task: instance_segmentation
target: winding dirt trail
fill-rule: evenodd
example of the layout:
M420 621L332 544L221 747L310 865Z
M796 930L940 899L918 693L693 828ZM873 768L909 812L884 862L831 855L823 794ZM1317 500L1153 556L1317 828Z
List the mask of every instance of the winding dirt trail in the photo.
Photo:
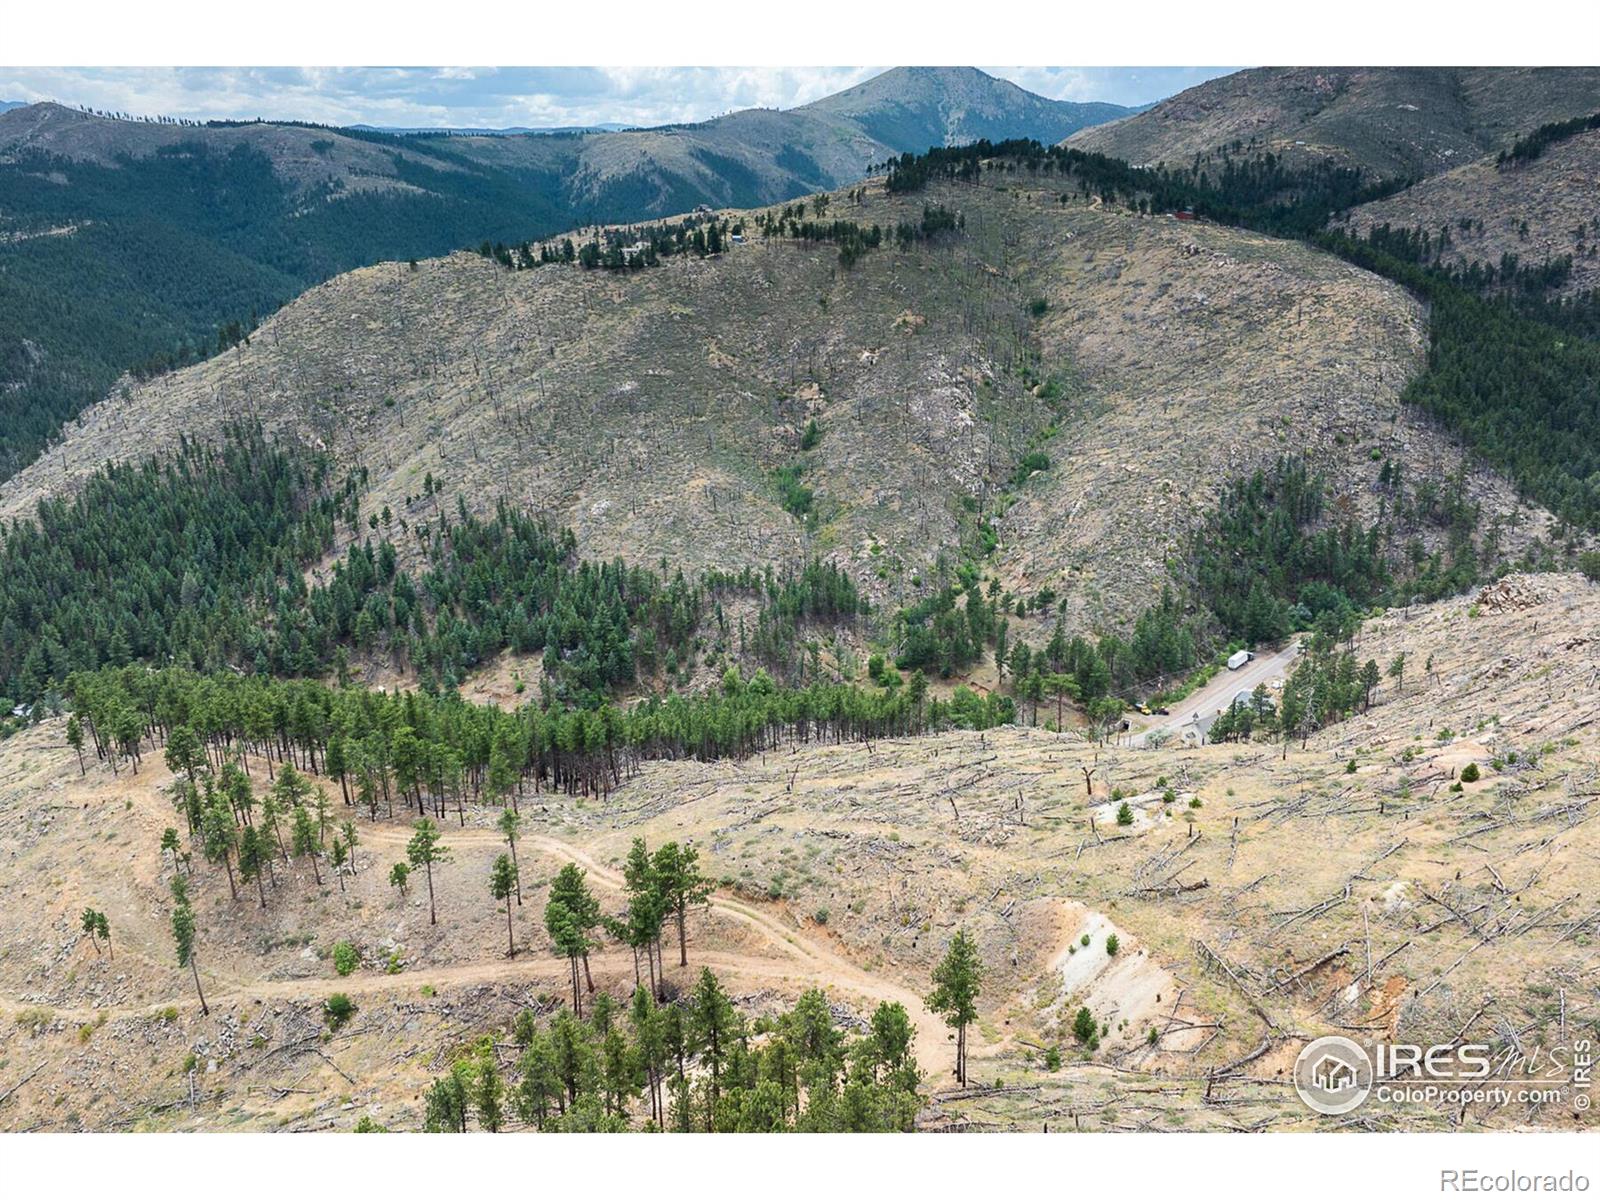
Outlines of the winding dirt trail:
M780 951L789 961L751 955L695 951L688 969L692 974L701 964L736 977L835 988L872 1003L891 1002L902 1004L916 1028L919 1063L930 1078L953 1070L954 1061L949 1028L914 991L865 971L816 938L756 906L716 892L709 900L710 909L751 929ZM610 891L619 892L625 887L621 873L603 864L582 848L548 835L527 834L520 844L584 868L591 880ZM452 835L452 843L501 844L499 832L487 830L461 830ZM387 829L375 830L371 842L405 842L410 831ZM491 963L441 969L444 973L499 968ZM549 959L550 971L559 976L566 972L565 959ZM610 959L631 964L631 955L607 954L593 960ZM683 969L673 965L667 955L668 976ZM406 972L407 979L419 978L422 972ZM510 971L512 963L499 964Z
M796 989L815 987L837 992L871 1008L884 1001L902 1004L917 1031L917 1059L930 1082L944 1079L953 1069L953 1049L948 1028L914 991L859 968L826 943L756 905L715 893L708 905L715 912L750 929L775 951L768 955L693 949L687 969L677 965L669 943L666 947L665 975L686 991L702 966L715 970L726 985L748 984ZM248 979L202 966L211 1005L274 999L322 999L337 992L359 997L416 991L420 987L450 988L483 984L547 984L559 990L569 971L566 958L523 954L515 957L409 969L397 975L377 973L328 978ZM526 834L520 844L545 855L582 866L595 884L611 893L623 891L623 876L579 847L548 835ZM190 993L129 1006L98 1008L51 1007L56 1016L82 1022L100 1017L133 1017L168 1007L191 1010L200 1002ZM607 948L590 957L596 975L626 980L635 968L631 952ZM412 831L380 826L364 831L363 845L403 846ZM451 845L500 845L503 840L495 830L471 829L451 832ZM5 1008L21 1007L7 998Z

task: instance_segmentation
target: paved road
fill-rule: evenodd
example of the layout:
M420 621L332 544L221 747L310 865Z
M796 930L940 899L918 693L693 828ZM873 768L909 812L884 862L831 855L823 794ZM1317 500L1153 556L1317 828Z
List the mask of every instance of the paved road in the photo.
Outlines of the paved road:
M1250 691L1274 678L1286 677L1299 652L1299 642L1294 642L1272 656L1260 655L1235 671L1223 670L1209 683L1176 705L1172 715L1134 734L1129 744L1142 747L1151 734L1164 731L1170 738L1180 738L1185 728L1197 727L1203 739L1220 712L1228 706L1239 691Z

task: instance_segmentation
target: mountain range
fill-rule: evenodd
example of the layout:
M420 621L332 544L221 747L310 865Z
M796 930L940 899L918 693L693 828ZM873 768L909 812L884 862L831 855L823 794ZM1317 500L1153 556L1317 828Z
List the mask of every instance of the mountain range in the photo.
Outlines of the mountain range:
M888 157L981 138L1031 137L1048 142L1132 111L1118 106L1051 101L971 68L894 69L848 91L791 111L747 110L693 125L577 133L401 134L278 122L187 123L117 120L46 102L0 113L0 385L10 416L0 426L0 479L31 459L60 426L131 368L147 372L202 357L265 314L322 279L375 261L426 257L483 241L515 243L594 223L633 221L692 209L772 203L852 183Z
M0 488L0 1128L51 1130L837 1129L1022 1130L1333 1130L1288 1084L1315 1037L1561 1050L1600 1020L1591 978L1600 876L1600 462L1597 105L1582 71L1298 69L1246 72L1104 126L970 71L898 71L815 105L650 131L410 135L276 123L131 124L46 105L0 114L0 428L17 464L60 427ZM1373 1106L1349 1122L1373 1131L1568 1128L1592 1119L1547 1077L1535 1103L1484 1097Z

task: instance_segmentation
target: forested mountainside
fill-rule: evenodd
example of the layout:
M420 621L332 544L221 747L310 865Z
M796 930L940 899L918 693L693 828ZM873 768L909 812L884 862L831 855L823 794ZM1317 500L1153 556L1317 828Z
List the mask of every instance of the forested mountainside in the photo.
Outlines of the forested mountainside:
M0 479L27 463L61 424L104 393L125 370L143 377L205 357L236 341L264 315L318 281L374 261L430 257L487 240L521 241L577 226L717 207L768 203L851 182L891 155L981 135L1055 137L1126 110L1045 100L974 70L914 68L882 75L836 111L826 108L739 112L698 125L649 130L508 136L410 136L272 122L204 124L114 119L45 103L18 108L0 118Z

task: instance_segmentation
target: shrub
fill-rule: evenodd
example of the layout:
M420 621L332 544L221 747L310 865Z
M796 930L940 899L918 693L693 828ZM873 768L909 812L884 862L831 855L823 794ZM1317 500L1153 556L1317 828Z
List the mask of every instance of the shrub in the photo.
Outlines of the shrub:
M341 940L332 947L332 956L337 974L341 977L349 976L360 964L360 955L355 946L347 940Z
M40 1034L54 1022L54 1014L51 1009L42 1007L27 1007L18 1011L15 1018L17 1026L36 1036Z
M1047 298L1043 297L1036 297L1029 302L1028 307L1028 311L1033 318L1037 319L1043 317L1048 311L1050 306Z
M1025 454L1019 462L1013 474L1013 483L1018 486L1026 482L1034 473L1049 470L1052 461L1044 451L1034 450Z
M829 922L830 912L828 908L824 907L816 910L814 917L817 924L821 925L825 925Z
M1080 1043L1087 1044L1097 1039L1098 1026L1090 1010L1086 1007L1081 1007L1075 1016L1073 1024L1073 1034Z
M787 511L796 518L803 518L812 511L814 491L800 482L804 467L801 463L780 468L775 474L775 481L781 505Z
M356 1010L356 1006L349 996L343 993L333 993L324 1003L325 1016L330 1029L336 1030L348 1021Z
M1481 776L1480 770L1475 762L1469 762L1462 770L1460 774L1460 780L1464 783L1469 783L1478 781Z
M1087 932L1081 936L1080 943L1083 947L1088 947L1091 942L1091 937Z
M1117 935L1111 934L1106 938L1105 947L1108 956L1115 956L1118 952L1120 944Z

